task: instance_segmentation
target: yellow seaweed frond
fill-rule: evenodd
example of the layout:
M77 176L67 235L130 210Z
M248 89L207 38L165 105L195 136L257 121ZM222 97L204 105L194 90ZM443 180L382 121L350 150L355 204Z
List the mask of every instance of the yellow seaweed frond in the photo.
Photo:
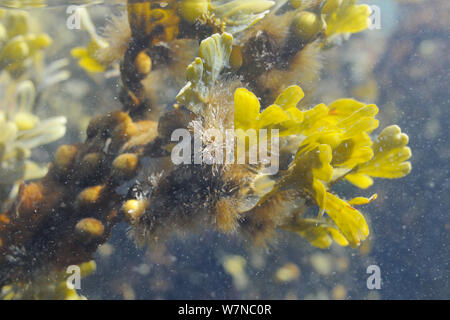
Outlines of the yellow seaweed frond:
M226 27L225 30L232 34L243 31L263 18L275 4L275 1L263 0L249 0L245 1L237 0L210 0L210 9L211 13L224 23Z
M258 98L251 92L243 87L236 90L234 99L235 103L235 129L240 129L244 130L253 129L278 129L280 136L291 135L291 130L295 130L298 124L302 122L304 118L303 114L296 106L302 98L304 94L300 87L296 86L291 86L281 93L274 104L260 112L260 104Z
M329 191L333 183L344 178L364 189L372 183L371 177L398 178L410 172L410 162L405 162L411 155L410 149L406 146L408 139L397 126L391 126L382 131L378 139L372 142L370 135L380 122L375 118L378 112L377 106L363 103L352 99L339 99L328 106L320 104L311 109L302 111L295 106L304 96L303 92L298 86L291 86L281 93L274 104L261 111L259 100L252 92L241 87L235 91L235 129L241 130L276 128L280 129L280 138L297 137L298 144L294 159L287 170L274 185L272 189L260 199L259 205L280 192L288 190L297 190L301 194L309 196L321 210L318 222L325 211L335 225L332 230L322 225L315 230L305 222L301 228L297 225L295 231L318 247L328 247L332 238L342 244L349 244L352 248L357 246L369 235L369 228L362 214L352 206L368 204L376 198L376 194L370 198L357 197L347 202L341 199ZM284 229L292 229L292 226L283 226Z
M360 245L361 241L365 240L369 234L369 228L363 215L356 209L351 206L345 201L339 198L331 193L327 192L324 208L326 212L331 218L349 243L351 247L356 247Z
M406 146L408 142L408 136L400 131L402 130L398 126L394 125L388 127L383 130L375 141L372 147L374 154L372 159L360 165L353 171L350 174L346 175L346 179L360 188L366 188L372 185L373 181L372 177L393 179L403 177L410 173L411 169L411 163L407 161L411 156L411 149Z
M181 89L176 98L179 103L183 103L194 113L199 114L203 112L205 107L204 103L209 92L209 88L214 85L223 69L228 66L232 48L233 38L231 34L225 32L222 34L215 34L201 42L199 52L199 57L194 60L188 67L186 71L188 83Z
M329 248L334 241L341 246L347 246L348 242L341 232L331 224L326 221L315 219L299 219L299 221L288 225L282 226L283 229L291 232L295 232L307 240L313 245L319 248L324 249Z
M52 273L51 275L40 277L35 280L37 285L33 285L31 286L24 283L16 283L12 285L7 285L0 288L0 298L6 300L28 299L43 300L86 300L86 297L78 293L76 288L69 286L67 279L71 274L66 272L66 269ZM80 273L80 278L85 278L95 272L97 267L95 261L92 260L87 262L82 263L77 266Z
M108 45L107 43L98 39L92 39L87 47L76 47L71 50L71 55L78 60L79 65L84 69L89 72L93 73L104 72L106 69L106 65L99 61L97 58L99 50L105 49Z
M325 32L326 36L330 37L334 35L346 33L356 33L367 29L370 25L370 19L371 11L369 6L364 4L358 5L356 4L357 0L344 0L340 1L332 0L328 0L321 11L324 15L327 26Z
M52 40L48 34L33 31L30 27L30 14L24 11L16 10L9 10L4 12L0 17L0 70L4 69L9 71L13 75L17 77L21 75L28 67L36 61L35 57L40 57L40 53L52 43Z
M35 101L36 91L33 83L27 80L19 83L14 82L5 70L0 75L0 83L3 88L0 93L0 97L3 101L0 105L0 137L0 200L2 201L12 197L17 192L19 183L22 179L26 180L40 178L46 174L47 170L47 166L37 164L29 159L32 153L32 149L52 142L64 136L66 129L66 117L54 117L42 120L33 113L33 109Z

